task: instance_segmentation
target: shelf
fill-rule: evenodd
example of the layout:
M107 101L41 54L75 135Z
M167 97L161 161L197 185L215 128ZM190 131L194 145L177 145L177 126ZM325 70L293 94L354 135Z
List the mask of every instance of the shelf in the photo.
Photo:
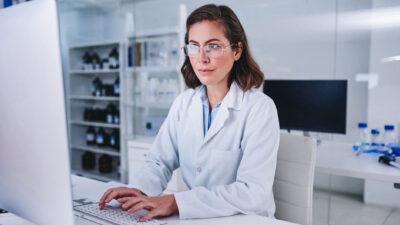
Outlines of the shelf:
M164 109L168 109L172 106L172 102L166 102L168 103L162 102L135 102L137 103L129 102L125 102L123 104L126 106L128 106L142 108L147 108Z
M153 66L147 66L149 67L143 66L145 67L131 67L126 69L127 72L134 72L132 73L139 72L150 72L154 73L161 72L179 72L179 69L175 67L171 67Z
M99 42L94 42L86 43L75 45L70 46L70 49L88 48L99 47L115 45L119 45L121 41L103 41Z
M110 74L119 73L120 71L120 69L109 69L105 70L72 70L71 69L70 74Z
M119 101L120 98L118 97L102 96L98 97L94 96L70 96L70 99L73 100L81 100L98 101Z
M172 102L168 103L170 102L164 103L166 102L137 102L136 105L136 107L145 108L153 108L168 109L172 106Z
M112 148L106 147L98 148L100 147L90 146L72 145L71 148L76 150L83 151L87 151L100 154L105 154L113 156L120 156L120 152Z
M156 29L143 30L138 32L134 35L128 38L131 39L148 37L164 36L167 35L171 35L176 34L177 36L180 32L180 31L179 27L168 27L164 28Z
M120 128L120 125L118 124L112 124L97 122L91 122L81 121L71 120L70 123L72 124L86 126L102 127L107 128Z
M110 174L101 173L96 170L85 170L71 169L71 172L76 175L94 179L106 182L112 181L116 181L120 182L120 180L119 176L117 172L109 173Z

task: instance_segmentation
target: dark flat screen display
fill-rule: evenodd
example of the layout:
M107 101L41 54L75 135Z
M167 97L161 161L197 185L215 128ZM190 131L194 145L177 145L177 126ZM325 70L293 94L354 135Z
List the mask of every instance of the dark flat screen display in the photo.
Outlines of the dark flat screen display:
M346 116L347 94L347 80L265 80L263 89L264 93L273 99L277 107L280 125L281 129L312 131L346 134Z

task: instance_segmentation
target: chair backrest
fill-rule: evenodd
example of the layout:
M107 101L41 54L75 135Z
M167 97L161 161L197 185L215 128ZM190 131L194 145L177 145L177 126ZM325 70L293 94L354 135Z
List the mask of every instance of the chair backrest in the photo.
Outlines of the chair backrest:
M277 165L273 189L276 206L275 218L288 221L304 225L312 225L312 211L313 189L314 172L316 156L316 141L314 138L281 133L278 153Z

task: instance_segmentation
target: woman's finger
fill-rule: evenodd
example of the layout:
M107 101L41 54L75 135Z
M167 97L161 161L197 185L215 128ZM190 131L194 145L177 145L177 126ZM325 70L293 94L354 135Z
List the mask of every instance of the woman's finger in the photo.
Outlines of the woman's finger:
M130 215L131 214L141 209L148 209L150 205L149 206L149 202L145 201L141 201L141 202L135 205L127 211Z
M129 210L137 204L144 201L143 200L143 199L139 197L129 197L130 199L122 205L121 206L121 207L124 211Z
M105 203L109 203L111 200L123 197L126 197L133 196L133 195L132 191L126 188L120 188L115 190L114 190L106 197L104 201Z
M115 188L110 188L112 189L109 189L104 193L99 202L99 204L100 208L104 208L105 202L104 202L105 200L108 196L114 189Z
M146 222L148 220L152 219L152 218L160 215L160 214L158 209L153 209L155 210L152 210L148 213L139 219L139 222Z

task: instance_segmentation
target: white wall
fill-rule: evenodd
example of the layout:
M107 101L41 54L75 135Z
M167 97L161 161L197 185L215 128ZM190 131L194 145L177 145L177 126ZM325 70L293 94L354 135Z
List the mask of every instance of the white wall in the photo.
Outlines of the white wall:
M371 39L370 68L370 72L379 75L379 82L377 86L369 90L369 97L368 120L372 127L378 127L382 128L384 124L391 123L400 126L400 105L399 101L400 95L400 61L382 62L383 58L394 56L400 56L400 23L394 24L387 23L383 24L372 26ZM393 0L374 0L373 5L377 13L381 13L391 16L389 7L395 7L397 14L397 19L400 12L400 6L399 1Z

